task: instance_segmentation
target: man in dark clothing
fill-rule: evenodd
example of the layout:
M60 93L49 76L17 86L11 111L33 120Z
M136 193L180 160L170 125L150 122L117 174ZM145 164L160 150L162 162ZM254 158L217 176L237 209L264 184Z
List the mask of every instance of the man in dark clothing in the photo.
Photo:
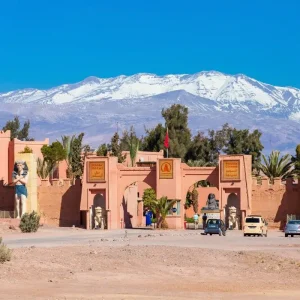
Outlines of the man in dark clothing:
M203 228L203 230L205 230L206 226L207 216L205 212L202 218Z

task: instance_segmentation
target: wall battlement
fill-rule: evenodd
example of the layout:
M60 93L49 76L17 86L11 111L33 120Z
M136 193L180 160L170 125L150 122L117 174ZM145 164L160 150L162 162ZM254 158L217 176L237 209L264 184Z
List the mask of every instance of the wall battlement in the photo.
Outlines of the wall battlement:
M289 177L286 181L282 181L279 177L274 180L274 184L270 184L268 178L264 177L258 181L253 177L252 184L252 214L258 214L263 216L268 222L270 228L274 228L283 229L285 225L288 214L300 215L300 203L299 199L300 189L300 182Z
M255 178L257 177L253 177L252 180L252 189L253 191L260 190L271 190L269 189L275 190L279 190L284 189L288 190L295 189L295 188L300 190L300 182L298 179L288 178L285 180L280 179L282 178L275 178L274 183L270 183L269 179L267 177L263 177L260 179Z

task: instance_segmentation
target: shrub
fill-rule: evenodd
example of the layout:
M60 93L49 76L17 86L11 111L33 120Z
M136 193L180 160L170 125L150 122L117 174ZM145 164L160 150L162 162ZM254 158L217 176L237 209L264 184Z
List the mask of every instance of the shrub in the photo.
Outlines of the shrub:
M33 151L30 147L26 146L25 146L24 150L18 153L33 153Z
M12 251L8 248L2 243L2 239L0 236L0 263L5 263L3 262L10 261L11 259L11 257Z
M188 223L194 223L194 219L192 218L185 218L185 221Z
M33 211L33 212L29 214L27 213L24 214L21 219L19 227L23 233L28 232L35 232L37 231L39 227L40 217L37 213Z

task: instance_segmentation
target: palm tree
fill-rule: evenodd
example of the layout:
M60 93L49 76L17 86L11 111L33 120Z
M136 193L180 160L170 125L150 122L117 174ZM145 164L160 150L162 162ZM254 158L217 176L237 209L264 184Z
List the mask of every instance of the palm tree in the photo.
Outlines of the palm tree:
M173 207L177 200L168 200L168 198L166 197L162 197L162 198L154 200L150 203L150 207L155 214L156 214L157 222L157 227L160 228L168 228L168 224L167 223L166 218L170 211Z
M293 162L291 161L291 157L289 154L283 155L285 156L280 157L280 151L271 151L273 152L269 155L268 160L263 154L262 156L264 163L265 164L259 163L258 166L259 170L263 173L269 178L271 183L274 183L274 178L279 178L279 177L284 179L290 176L292 173Z
M37 161L37 175L42 179L46 179L53 170L54 169L54 165L49 163L44 160L43 160L40 158L38 158Z
M62 143L63 147L66 151L66 155L67 171L67 177L70 178L71 178L72 170L72 166L71 166L73 154L72 151L72 147L75 137L75 135L71 136L62 136Z
M201 159L199 160L189 160L187 161L187 165L191 167L207 167L216 166L213 163L209 162L205 162L205 161Z

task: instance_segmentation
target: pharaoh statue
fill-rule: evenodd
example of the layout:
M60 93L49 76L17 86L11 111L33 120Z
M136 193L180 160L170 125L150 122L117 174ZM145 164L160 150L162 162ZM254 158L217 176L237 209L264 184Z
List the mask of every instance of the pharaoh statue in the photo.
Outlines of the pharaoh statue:
M204 207L205 209L212 210L220 208L218 206L217 200L216 202L215 195L211 193L208 195L208 199L206 203L206 207Z
M228 221L229 229L234 230L232 229L237 229L237 230L239 229L238 222L237 210L236 207L232 206L230 207L229 208L229 212Z
M95 224L95 229L99 229L99 228L103 230L105 227L105 217L102 211L102 208L100 207L96 207L95 210L95 218L94 216Z
M16 161L15 163L13 172L12 177L13 183L15 187L15 205L17 217L18 219L23 216L26 211L26 203L28 194L26 185L27 183L29 174L28 167L25 161Z

